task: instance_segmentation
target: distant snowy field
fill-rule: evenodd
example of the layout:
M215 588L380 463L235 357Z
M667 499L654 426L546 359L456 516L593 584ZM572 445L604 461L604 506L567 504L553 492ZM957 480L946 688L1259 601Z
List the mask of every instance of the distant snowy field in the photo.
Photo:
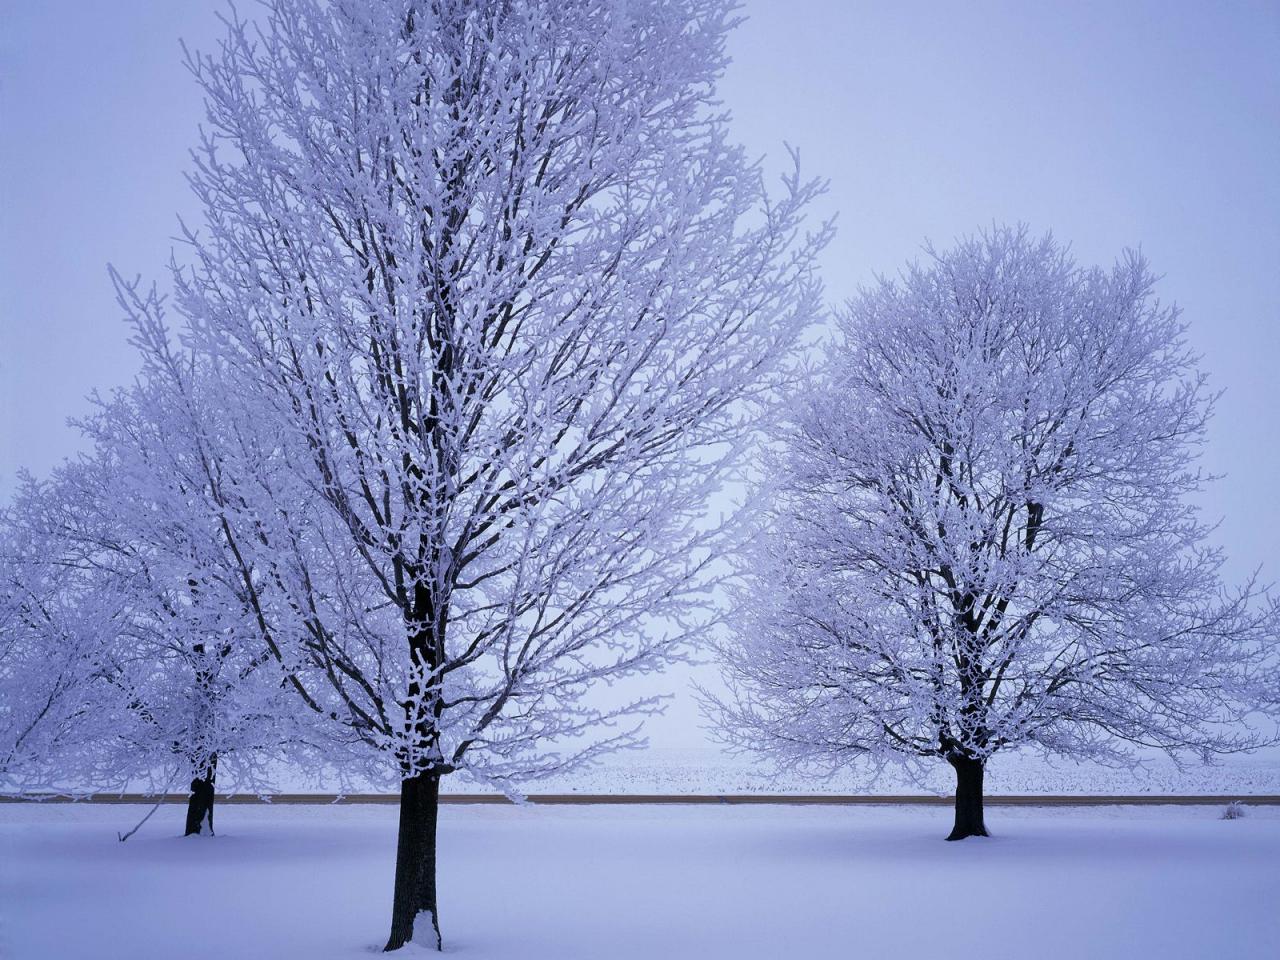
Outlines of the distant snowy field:
M716 749L653 748L610 755L594 767L526 785L529 793L673 793L724 794L739 793L948 794L954 790L954 774L946 764L938 761L924 784L889 770L876 781L852 772L821 780L794 774L777 775L749 757L730 756ZM1117 769L1062 760L1051 761L1029 754L996 755L985 774L988 794L1217 795L1225 796L1280 795L1280 748L1273 747L1252 754L1228 756L1212 765L1192 764L1179 768L1163 755L1155 755L1139 769ZM456 776L444 779L445 791L474 792L477 787Z
M1251 808L1244 819L1223 822L1220 807L994 808L987 813L994 838L945 844L949 810L929 807L448 807L441 819L441 910L447 954L472 960L652 960L660 958L933 958L999 960L1275 959L1280 951L1280 808ZM0 804L0 957L10 960L182 958L188 960L370 959L381 945L389 915L396 812L392 806L226 806L218 813L220 836L180 839L181 806L166 806L126 844L114 832L138 821L145 806ZM408 956L435 955L410 946Z
M890 767L877 780L853 770L826 779L793 773L779 774L749 756L732 756L714 748L651 748L608 755L592 767L521 784L527 793L646 794L930 794L949 795L954 789L954 774L942 761L934 764L921 784ZM1049 760L1029 754L998 754L988 765L985 790L991 795L1208 795L1229 798L1280 794L1280 746L1249 754L1226 756L1211 765L1195 763L1179 767L1162 755L1154 755L1138 769L1119 769L1065 760ZM289 768L281 768L273 779L278 793L386 793L393 785L356 781L343 785L324 780L314 781ZM447 793L493 792L491 788L457 775L444 778L441 789ZM218 790L236 792L236 785L220 776ZM131 791L146 792L146 786L138 783Z

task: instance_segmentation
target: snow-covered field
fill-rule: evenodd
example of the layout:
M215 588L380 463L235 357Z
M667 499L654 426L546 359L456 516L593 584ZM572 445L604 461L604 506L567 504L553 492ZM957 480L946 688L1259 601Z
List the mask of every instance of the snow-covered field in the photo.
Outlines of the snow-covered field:
M941 760L928 767L923 783L890 766L877 779L855 769L826 778L776 771L764 762L746 755L731 755L716 747L654 747L608 754L593 765L521 784L529 794L758 794L949 795L954 789L954 772ZM998 753L986 767L986 788L988 795L1151 795L1220 796L1225 799L1280 795L1280 745L1247 754L1225 756L1212 764L1189 763L1180 767L1162 754L1152 754L1135 768L1116 768L1064 759L1047 759L1031 754ZM277 793L383 793L394 790L394 784L356 779L343 783L280 765L269 779ZM441 789L447 793L497 792L491 787L457 775L444 778ZM218 782L219 791L256 793L221 775ZM142 793L158 788L139 780L127 792Z
M949 813L944 807L533 807L449 806L441 811L441 911L448 954L479 960L628 960L632 958L980 958L984 960L1262 958L1280 957L1280 808L1251 808L1243 820L1220 820L1221 807L1137 808L992 808L987 814L995 838L945 844ZM146 808L121 806L0 804L0 956L8 960L214 958L218 960L368 958L380 947L388 919L396 812L392 806L225 806L219 812L219 837L180 839L182 807L166 806L128 843L117 843L115 830L132 826Z
M779 775L750 756L732 756L719 749L651 748L608 755L595 766L526 785L530 793L687 793L704 794L769 793L896 794L949 793L954 790L954 772L941 760L933 765L924 784L890 768L877 781L855 772L843 773L824 780L792 773ZM1250 754L1230 755L1211 765L1193 763L1180 768L1164 755L1152 754L1138 768L1113 768L1067 760L1048 760L1032 754L998 754L988 765L985 788L989 794L1138 795L1221 795L1228 798L1280 794L1280 748L1272 747ZM475 792L478 788L461 777L448 777L442 788L448 792Z

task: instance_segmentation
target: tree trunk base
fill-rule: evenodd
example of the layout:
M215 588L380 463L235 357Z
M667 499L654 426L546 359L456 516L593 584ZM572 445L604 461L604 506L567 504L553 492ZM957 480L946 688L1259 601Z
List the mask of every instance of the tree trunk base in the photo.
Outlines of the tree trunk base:
M213 822L214 800L214 785L211 778L196 778L191 781L184 836L199 835L202 831L204 823L207 821L210 836L214 835Z
M955 798L955 818L953 828L946 840L955 841L971 837L989 837L984 820L983 797L984 764L982 760L965 757L953 757L948 759L956 772L957 784Z
M422 773L401 782L400 812L391 931L383 952L398 950L413 939L415 923L424 914L429 914L437 950L442 950L436 892L436 833L438 809L439 775L435 773Z

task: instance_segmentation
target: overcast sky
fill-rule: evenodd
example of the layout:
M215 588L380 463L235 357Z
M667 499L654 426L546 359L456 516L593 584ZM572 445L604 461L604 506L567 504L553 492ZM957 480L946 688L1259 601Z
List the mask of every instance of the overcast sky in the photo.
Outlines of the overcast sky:
M1214 385L1226 390L1211 430L1205 465L1226 475L1204 499L1236 576L1262 564L1266 577L1280 577L1274 547L1280 516L1273 480L1280 456L1280 2L865 3L836 0L754 0L730 46L735 59L721 89L741 140L759 154L780 158L784 140L800 150L806 171L832 181L822 212L838 214L839 232L822 265L835 302L878 273L893 273L928 237L942 244L993 221L1025 221L1070 243L1081 262L1109 264L1125 246L1141 246L1159 274L1161 298L1181 304ZM20 465L42 472L79 448L65 418L86 411L85 393L129 381L135 367L105 274L109 260L126 273L156 274L168 256L177 214L194 212L182 175L200 113L199 99L181 64L180 39L205 48L218 36L217 3L201 0L47 0L12 4L0 17L0 497L10 491ZM698 743L696 711L683 695L666 718L650 726L658 745Z

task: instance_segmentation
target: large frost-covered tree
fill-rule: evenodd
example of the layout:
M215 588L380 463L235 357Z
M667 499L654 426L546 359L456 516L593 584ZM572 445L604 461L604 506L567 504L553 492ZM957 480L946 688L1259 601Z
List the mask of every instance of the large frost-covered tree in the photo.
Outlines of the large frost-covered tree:
M714 92L733 12L723 0L399 0L383 3L270 0L260 27L234 20L219 51L190 61L207 99L207 129L192 177L206 223L189 237L193 264L173 277L189 344L218 368L226 409L258 435L269 469L235 477L236 500L226 513L233 541L255 571L255 621L308 709L360 737L400 785L402 803L389 950L411 940L417 916L428 912L439 945L434 834L440 777L455 771L507 788L635 740L630 721L654 704L590 699L597 682L656 668L706 627L709 569L726 531L705 518L707 502L738 455L801 328L820 308L811 262L827 231L805 236L800 216L817 187L790 176L776 200L766 195L760 169L729 143Z
M1234 592L1220 585L1221 554L1205 545L1208 531L1192 500L1204 479L1195 466L1212 403L1176 310L1158 303L1146 262L1130 253L1109 270L1079 268L1053 238L1033 239L1022 229L993 229L863 292L844 311L826 363L780 437L779 478L768 532L751 556L740 602L741 625L723 647L729 693L715 702L730 742L789 762L832 769L846 763L948 762L956 772L956 817L951 839L983 834L983 767L996 751L1025 747L1076 758L1124 762L1142 747L1199 755L1243 749L1260 742L1242 723L1254 708L1276 703L1275 607L1250 584Z

